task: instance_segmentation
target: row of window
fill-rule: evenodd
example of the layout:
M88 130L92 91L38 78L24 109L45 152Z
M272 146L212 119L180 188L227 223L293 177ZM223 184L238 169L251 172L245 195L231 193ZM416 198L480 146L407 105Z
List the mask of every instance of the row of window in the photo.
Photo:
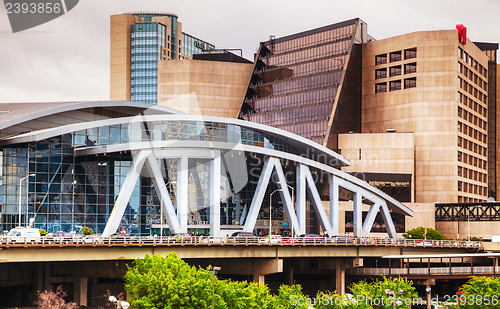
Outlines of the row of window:
M467 167L458 166L458 176L460 177L467 178L471 180L477 181L485 183L487 182L487 174L482 172L466 168Z
M458 101L472 110L482 116L486 118L487 109L483 106L466 95L459 92L458 93Z
M487 164L486 160L481 159L469 154L458 151L458 161L467 164L477 167L481 169L486 170L487 166Z
M470 69L469 69L461 63L459 61L458 66L458 68L459 72L466 76L468 78L476 84L477 86L485 91L488 91L487 86L487 82L488 81L484 80L475 73Z
M469 193L473 194L486 196L487 194L487 187L460 181L458 181L458 191L464 192L465 193Z
M337 87L329 87L331 88L320 89L316 91L301 92L297 92L289 95L283 96L275 96L268 98L259 99L255 101L255 108L261 112L281 110L283 109L301 107L301 106L310 105L320 104L325 102L329 102L333 103L333 98L335 98L337 91Z
M284 52L291 51L301 48L305 48L333 41L351 36L353 33L354 28L354 24L344 27L342 27L305 36L294 39L283 41L284 42L274 43L271 39L268 46L275 54Z
M487 121L484 120L470 112L460 107L458 109L458 116L462 118L463 120L467 121L472 124L473 124L486 131L487 129Z
M471 67L475 69L480 74L485 78L487 78L487 69L485 68L481 65L466 52L461 49L463 48L458 47L458 57L461 59Z
M350 41L346 40L334 44L324 45L317 47L313 47L306 49L300 49L295 52L271 56L267 62L265 58L263 61L270 66L286 66L296 64L302 62L309 61L326 57L331 57L332 54L338 54L342 53L347 50L350 44Z
M258 113L251 116L252 121L263 124L268 125L283 125L289 123L292 118L295 123L312 121L327 120L329 119L332 109L332 104L327 103L322 105L315 105L305 106L299 109L295 109L282 111L273 113Z
M484 202L485 199L481 199L469 197L459 195L458 198L458 202L461 203L473 203Z
M415 46L414 48L406 49L404 51L404 58L405 60L417 58L417 49ZM401 61L402 59L402 55L403 51L399 51L390 52L389 55L389 62L394 62ZM388 57L387 53L383 54L380 54L375 56L375 65L378 65L387 63Z
M389 76L391 77L398 76L402 74L402 65L398 65L396 66L389 67ZM417 70L417 64L415 63L404 64L404 74L408 74L415 73ZM385 78L387 77L387 68L381 68L375 70L375 77L376 79Z
M487 135L468 125L459 121L458 122L458 131L468 136L486 144L487 142Z
M285 95L297 92L329 87L338 86L341 76L341 71L334 71L326 74L317 75L305 78L295 79L291 80L287 80L280 82L274 83L271 85L266 85L266 88L269 88L273 95Z
M483 93L471 84L464 80L460 77L458 77L458 88L459 88L469 93L469 94L485 104L487 104L487 95Z
M416 83L416 77L414 77L410 78L404 79L404 89L415 88L417 84ZM389 84L389 91L392 91L401 90L402 85L402 81L400 80L396 80L394 81L390 81ZM375 86L375 93L378 93L387 92L387 82L383 82L381 83L376 83Z
M484 147L467 139L460 137L458 137L458 146L470 151L486 157L487 153L487 151L486 147Z

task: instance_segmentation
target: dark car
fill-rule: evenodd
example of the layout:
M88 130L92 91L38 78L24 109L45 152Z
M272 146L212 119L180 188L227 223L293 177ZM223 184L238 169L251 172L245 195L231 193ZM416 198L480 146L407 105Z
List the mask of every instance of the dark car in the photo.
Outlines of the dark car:
M250 232L239 231L232 234L231 237L232 242L241 243L249 243L256 242L256 238L254 234Z
M299 242L312 243L323 243L325 242L324 237L321 236L317 234L303 234L299 236Z
M50 244L51 243L65 243L67 244L73 241L75 237L74 233L65 232L61 231L56 231L58 232L54 232L48 233L45 237L44 241Z

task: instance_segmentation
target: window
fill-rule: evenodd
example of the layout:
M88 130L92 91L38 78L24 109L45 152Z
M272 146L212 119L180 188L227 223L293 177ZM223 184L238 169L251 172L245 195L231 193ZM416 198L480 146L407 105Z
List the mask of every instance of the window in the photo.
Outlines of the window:
M395 52L391 52L390 55L390 62L402 61L401 60L401 51L397 51Z
M387 63L387 54L383 54L375 56L375 64L378 65Z
M405 64L405 74L415 73L417 70L417 64L415 63L408 63L410 64Z
M417 50L416 48L412 48L410 49L406 49L405 52L405 59L412 59L417 57Z
M375 84L375 93L379 93L386 92L387 90L387 83L383 82L385 83L379 83Z
M392 76L390 77L397 76L401 75L401 66L393 66L395 67L390 67L390 76Z
M416 86L416 77L412 78L409 78L404 80L404 88L406 89L411 88L415 88Z
M385 78L387 77L387 69L385 68L381 69L377 69L375 72L375 77L376 79Z
M401 90L401 80L396 80L398 81L391 81L390 84L390 91Z

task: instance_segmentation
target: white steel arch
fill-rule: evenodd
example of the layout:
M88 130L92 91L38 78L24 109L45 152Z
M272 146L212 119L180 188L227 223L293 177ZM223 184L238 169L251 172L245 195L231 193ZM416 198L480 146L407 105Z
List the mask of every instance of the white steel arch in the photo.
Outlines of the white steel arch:
M368 236L373 225L376 215L380 211L390 238L398 238L386 201L373 193L334 174L329 174L330 188L330 216L327 215L308 166L301 163L297 163L296 180L296 212L293 204L280 161L277 157L266 157L264 164L243 228L244 231L253 232L260 209L271 178L274 174L282 202L295 234L306 234L306 192L309 197L323 229L330 235L339 235L339 189L343 188L354 193L353 203L354 225L354 236ZM187 215L188 203L187 199L188 189L187 162L188 158L205 158L210 159L210 235L217 236L221 235L220 224L220 188L221 160L220 150L192 150L188 152L177 149L167 150L163 149L159 150L144 149L137 152L134 157L133 163L126 177L105 228L102 236L108 236L115 232L119 226L133 189L140 175L140 171L145 164L147 166L156 188L158 196L163 200L163 212L169 228L175 233L187 233L188 225ZM170 196L166 188L160 167L156 161L163 158L180 158L177 180L177 209L174 209ZM363 198L373 203L364 222L362 222L362 205Z

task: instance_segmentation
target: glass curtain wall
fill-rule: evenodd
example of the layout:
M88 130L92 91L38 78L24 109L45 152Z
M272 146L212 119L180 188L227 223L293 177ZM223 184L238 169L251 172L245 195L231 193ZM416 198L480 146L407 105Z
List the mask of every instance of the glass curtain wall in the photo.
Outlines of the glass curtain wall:
M351 46L355 23L351 24L335 27L328 27L277 39L272 39L261 44L260 52L256 62L256 69L253 74L242 111L241 118L251 121L277 127L310 139L322 145L330 116L344 71L344 63Z
M157 103L157 61L162 59L162 48L166 48L166 26L159 23L142 23L132 25L131 34L131 100L149 103Z
M86 225L98 234L102 233L128 173L133 163L132 154L129 150L103 154L80 155L78 149L103 145L113 145L144 141L210 141L249 145L282 151L313 158L314 154L303 152L286 141L271 135L235 125L200 121L154 121L101 126L74 132L35 142L10 146L3 149L4 157L2 227L6 231L19 224L19 189L21 193L21 223L26 226L30 218L35 218L35 226L50 232L62 231L79 233ZM223 150L222 154L220 184L215 188L221 191L221 224L222 229L244 224L265 160L263 155L236 150ZM154 182L145 164L136 184L118 229L134 235L146 235L159 234L160 220L160 202ZM188 223L190 232L208 235L210 218L210 160L193 157L188 159ZM175 208L179 159L175 158L157 159L172 202ZM272 216L274 222L282 221L284 215L280 200L276 194L271 203L275 204ZM290 162L283 162L283 168L291 186L295 180L294 172L296 167ZM268 207L270 198L266 197L259 217L265 226L265 218L269 218ZM19 179L33 173L35 177L27 177L19 187ZM276 186L271 184L268 189L272 191Z

